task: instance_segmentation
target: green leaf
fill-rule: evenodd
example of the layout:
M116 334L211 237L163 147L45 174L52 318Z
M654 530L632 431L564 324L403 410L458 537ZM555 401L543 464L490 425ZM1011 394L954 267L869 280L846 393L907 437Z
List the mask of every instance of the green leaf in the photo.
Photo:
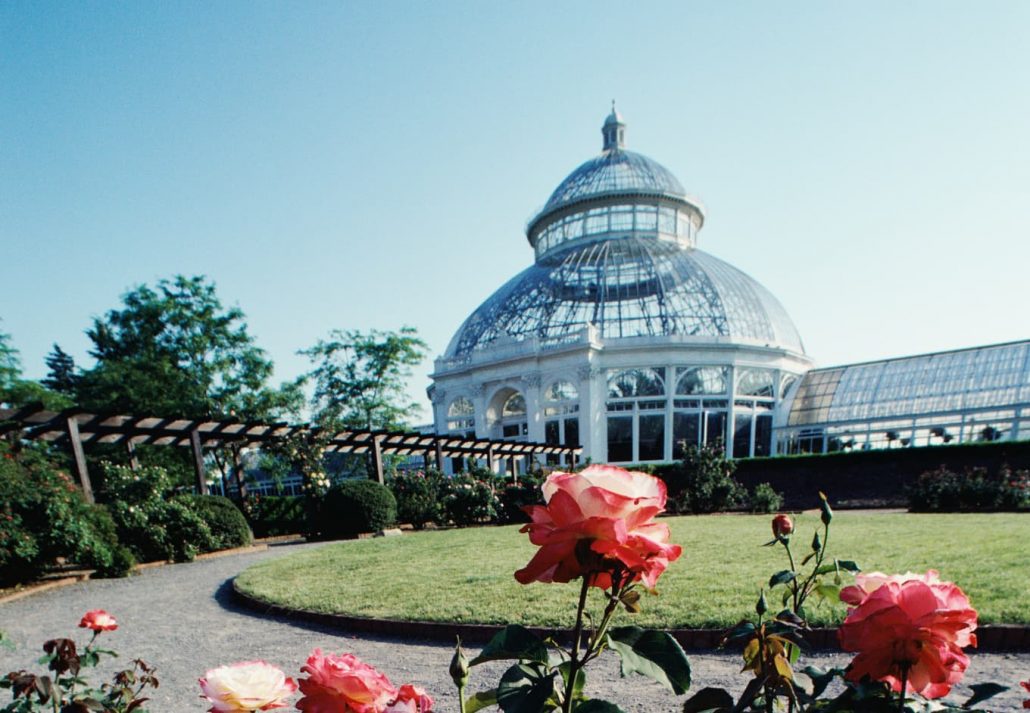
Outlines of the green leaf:
M573 713L624 713L623 710L616 705L609 702L596 699L593 699L583 702L573 709Z
M722 645L742 639L752 638L756 629L754 624L749 621L743 620L723 635Z
M469 665L474 666L489 661L509 659L514 659L547 663L548 659L546 646L539 638L523 626L515 625L509 625L495 635L476 658L471 661Z
M816 590L817 595L832 602L839 602L840 588L839 586L828 584L823 584L816 587L815 592Z
M861 572L861 569L857 563L853 561L847 560L836 560L837 564L840 569L855 573Z
M994 683L987 683L977 684L969 686L974 695L967 700L963 705L964 708L969 708L994 696L1004 691L1009 689L1009 687Z
M769 581L769 588L784 584L793 580L796 578L796 572L789 570L784 570L772 575Z
M506 713L540 713L554 709L546 704L554 692L554 673L544 674L539 666L520 664L516 664L507 670L502 677L497 689L497 705Z
M480 691L471 696L466 699L465 708L466 713L476 713L480 710L497 704L497 690L493 689L488 691Z
M644 630L639 627L632 626L616 628L610 631L607 637L609 646L621 656L621 668L623 677L633 672L644 675L664 685L678 695L687 692L691 682L691 673L689 663L685 653L679 644L669 633L650 630Z
M683 713L714 713L732 710L734 706L734 701L730 693L722 689L711 687L706 687L687 700L683 707Z

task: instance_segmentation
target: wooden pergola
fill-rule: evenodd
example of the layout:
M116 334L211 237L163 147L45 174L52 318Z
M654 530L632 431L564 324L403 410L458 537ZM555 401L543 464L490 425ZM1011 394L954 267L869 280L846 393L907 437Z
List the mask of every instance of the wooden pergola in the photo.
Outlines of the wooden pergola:
M312 425L224 420L198 420L169 417L96 414L73 408L58 412L45 410L40 403L14 409L0 408L0 435L16 433L21 438L65 445L69 448L76 473L87 501L94 499L83 447L94 444L122 444L133 459L135 446L141 444L191 448L198 492L207 493L204 459L204 450L232 446L237 482L241 495L245 492L239 459L240 447L254 448L295 437L324 439L326 452L369 454L379 482L384 482L383 455L423 455L427 468L432 464L442 470L445 457L465 457L485 460L493 472L501 459L542 455L565 455L573 464L583 448L576 446L470 438L445 434L427 434L405 431L346 429L326 436L322 430Z

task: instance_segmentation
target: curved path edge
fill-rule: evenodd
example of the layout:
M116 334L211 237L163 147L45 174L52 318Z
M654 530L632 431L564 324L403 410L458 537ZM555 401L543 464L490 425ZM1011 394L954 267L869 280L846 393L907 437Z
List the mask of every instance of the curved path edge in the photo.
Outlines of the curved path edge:
M485 643L503 628L499 625L450 623L365 618L341 614L331 614L290 608L260 600L240 590L233 577L231 590L234 598L238 603L252 610L263 614L315 623L351 632L422 639L453 643L456 636L469 643ZM998 652L1005 651L1030 652L1030 626L1018 625L985 625L977 628L978 652ZM685 650L709 650L717 648L725 630L680 628L668 630ZM837 629L832 627L819 627L809 630L805 640L814 648L822 650L837 649ZM541 627L526 627L539 636L563 635L562 631Z

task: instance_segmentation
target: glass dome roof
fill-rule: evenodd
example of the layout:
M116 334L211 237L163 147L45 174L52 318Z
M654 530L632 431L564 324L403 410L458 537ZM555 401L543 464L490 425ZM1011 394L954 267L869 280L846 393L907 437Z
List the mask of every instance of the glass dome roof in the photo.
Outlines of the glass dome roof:
M671 172L659 163L641 154L617 148L605 151L600 155L582 164L564 179L551 195L540 214L546 214L580 200L621 193L638 193L666 195L681 198L686 195L685 189Z
M445 358L459 359L494 343L537 339L540 344L557 344L578 339L587 323L593 324L603 339L675 335L730 338L804 353L801 338L786 312L773 295L745 273L700 250L686 250L675 243L648 238L622 237L568 250L560 260L531 266L499 289L466 320L448 346Z
M752 278L728 264L696 249L694 234L702 226L703 212L670 171L651 159L624 149L625 124L613 108L603 127L604 151L572 172L551 195L545 207L527 227L527 235L537 251L536 263L503 285L464 322L445 351L445 359L464 361L475 351L507 343L534 340L542 346L579 340L588 324L594 326L603 340L636 337L707 337L780 348L804 355L801 339L789 316L774 296ZM567 207L589 201L581 210Z

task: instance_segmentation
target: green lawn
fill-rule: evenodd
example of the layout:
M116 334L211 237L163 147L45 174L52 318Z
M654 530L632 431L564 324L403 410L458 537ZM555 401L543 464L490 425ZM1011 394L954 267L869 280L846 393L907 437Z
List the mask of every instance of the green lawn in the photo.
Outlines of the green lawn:
M518 585L512 573L527 562L535 549L515 526L411 533L398 537L340 543L255 565L238 576L237 585L245 592L267 602L321 612L343 613L362 617L413 620L570 626L577 586L544 584ZM967 592L983 623L1030 623L1030 514L919 515L900 513L839 513L835 516L830 535L829 556L855 560L865 571L905 572L938 568L942 578L957 582ZM637 623L654 627L726 627L750 613L759 589L774 571L786 568L782 547L760 547L770 537L769 516L717 516L667 518L675 542L682 545L685 553L659 580L660 597L645 596ZM804 554L819 519L815 512L798 517L794 548ZM840 620L844 608L821 605L815 620L827 624Z

